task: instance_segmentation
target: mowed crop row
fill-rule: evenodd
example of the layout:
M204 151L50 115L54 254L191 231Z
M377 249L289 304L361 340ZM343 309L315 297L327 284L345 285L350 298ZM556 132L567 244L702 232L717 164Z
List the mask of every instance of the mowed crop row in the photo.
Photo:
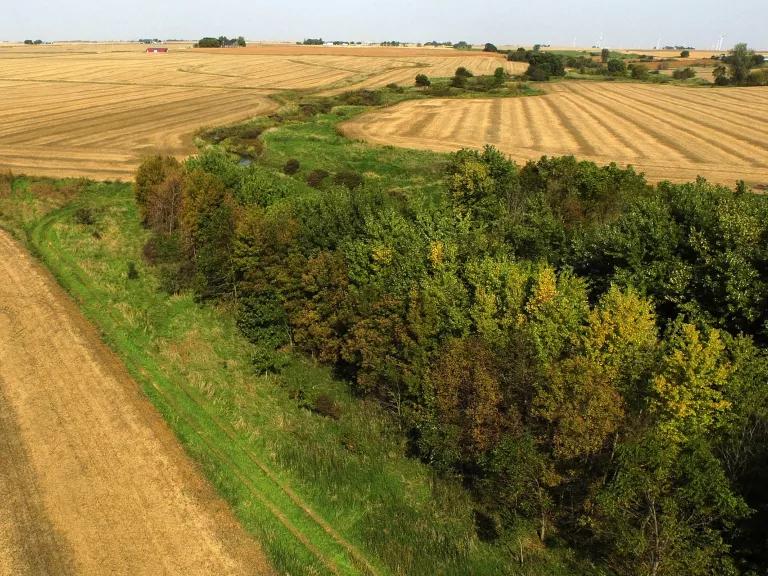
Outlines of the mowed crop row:
M43 86L32 82L8 82L0 81L0 168L20 173L54 176L85 176L97 178L130 178L142 156L156 151L181 156L194 152L193 133L202 126L233 122L264 113L276 106L263 95L252 91L164 87L153 88L142 86L55 84Z
M493 144L520 162L545 155L572 155L601 163L617 162L622 165L633 165L653 180L686 181L701 175L713 181L732 184L740 178L752 183L768 183L768 89L702 89L622 83L568 83L553 84L546 96L506 99L413 101L357 118L342 125L346 135L378 143L444 151Z
M169 54L146 54L138 44L70 44L40 47L0 46L0 170L48 176L81 176L112 179L131 178L141 157L156 151L182 156L195 152L192 135L198 128L235 122L266 113L275 107L266 95L283 89L330 93L391 83L411 84L419 72L435 77L452 75L460 65L478 74L492 73L499 65L515 72L517 64L507 62L499 55L431 49L414 50L402 49L351 48L322 50L315 47L281 46L258 46L242 50L195 50L186 45L171 45Z

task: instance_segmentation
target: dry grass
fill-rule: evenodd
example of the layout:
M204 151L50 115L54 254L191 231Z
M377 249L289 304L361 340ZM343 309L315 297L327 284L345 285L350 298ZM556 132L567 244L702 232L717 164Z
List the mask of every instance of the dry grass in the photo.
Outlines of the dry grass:
M701 175L713 181L732 184L739 178L752 183L768 182L768 88L707 89L623 83L564 82L550 86L548 95L533 98L470 100L433 100L411 101L357 118L343 125L346 135L382 144L443 151L493 144L520 161L551 155L570 154L601 163L630 164L647 173L651 180L687 181Z
M142 156L158 151L182 157L194 151L192 134L201 126L226 124L260 115L275 107L266 97L274 91L291 90L336 92L352 88L383 86L391 82L411 83L416 74L424 72L432 76L450 76L459 65L485 75L501 65L515 71L516 65L495 54L472 54L444 49L302 47L293 45L265 45L239 49L202 50L190 48L191 44L171 44L169 54L146 54L139 44L70 44L48 46L0 45L0 171L52 176L83 176L108 179L130 178Z

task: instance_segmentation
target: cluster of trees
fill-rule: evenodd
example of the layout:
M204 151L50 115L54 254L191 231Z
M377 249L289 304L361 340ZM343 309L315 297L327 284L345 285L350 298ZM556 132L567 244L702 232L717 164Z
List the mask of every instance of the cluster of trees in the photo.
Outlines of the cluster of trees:
M433 40L422 44L418 44L418 46L445 47L451 47L455 49L462 50L472 50L472 45L463 40L455 43L450 41L438 42Z
M240 37L230 39L225 36L221 36L217 38L211 37L204 37L195 44L195 47L206 48L239 47L246 47L246 42L243 36L238 36Z
M33 41L34 40L26 39L28 40L24 40L24 44L27 45L39 45L43 44L43 41L38 39Z
M458 67L450 81L449 87L454 88L479 92L487 92L504 86L509 77L503 67L496 68L493 75L485 75L475 76L473 72L464 67ZM420 73L415 78L415 87L430 88L433 84L427 75ZM435 94L434 88L431 93Z
M716 85L728 85L749 86L768 85L768 70L752 70L763 66L765 59L763 55L757 54L744 43L739 43L732 49L728 55L721 58L721 64L715 67L713 74Z
M299 44L308 45L324 45L325 41L321 38L308 38L303 40L304 41Z
M568 157L535 161L520 168L490 146L482 152L464 150L453 155L445 171L445 194L428 199L387 192L378 182L307 187L303 182L256 166L244 168L213 150L180 164L170 157L144 161L136 177L136 196L144 221L154 234L145 252L163 271L168 289L192 288L200 298L234 299L242 332L265 350L255 361L259 370L279 370L281 349L292 347L336 368L360 394L375 397L402 420L416 454L442 472L462 475L482 510L485 537L518 549L524 542L506 540L527 530L542 543L566 539L618 575L691 575L764 573L768 565L765 527L768 517L768 312L768 198L696 181L685 185L661 184L654 188L631 169L598 166Z
M507 59L510 61L528 62L529 66L525 74L529 79L536 81L546 81L555 76L565 76L565 59L560 55L550 52L542 52L539 45L535 45L531 51L521 47L514 51L510 51L507 55Z

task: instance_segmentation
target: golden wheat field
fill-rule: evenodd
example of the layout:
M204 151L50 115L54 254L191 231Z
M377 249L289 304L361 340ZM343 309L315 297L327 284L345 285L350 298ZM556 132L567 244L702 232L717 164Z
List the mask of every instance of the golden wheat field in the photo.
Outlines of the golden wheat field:
M410 101L391 108L364 115L344 124L343 129L348 136L383 144L444 151L493 144L520 162L545 155L572 155L602 163L616 162L622 165L633 165L654 181L666 179L677 181L691 180L700 175L717 182L732 184L740 178L755 184L768 182L768 88L732 88L726 89L694 88L626 83L565 82L549 86L544 96L507 99Z
M130 178L142 156L157 151L182 156L194 152L193 137L198 128L238 121L266 113L277 106L267 96L284 89L328 93L359 87L382 86L390 82L411 83L415 75L423 71L433 76L449 76L460 65L481 73L490 73L499 65L516 72L520 64L506 63L500 55L470 54L441 49L320 48L276 45L234 50L194 50L187 44L172 44L168 54L147 54L139 44L64 44L49 46L0 45L0 170L51 176L84 176L98 178Z

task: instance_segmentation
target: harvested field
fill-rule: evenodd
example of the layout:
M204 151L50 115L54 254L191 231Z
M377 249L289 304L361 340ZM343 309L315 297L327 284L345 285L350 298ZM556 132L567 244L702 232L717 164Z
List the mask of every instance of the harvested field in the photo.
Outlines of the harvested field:
M732 185L738 178L753 183L768 183L768 88L744 88L712 89L626 83L562 82L548 87L549 93L545 96L505 99L412 101L356 118L344 124L343 129L348 136L383 144L443 151L494 144L520 162L545 155L571 155L605 164L614 161L622 165L633 165L653 180L687 181L701 175L713 181Z
M131 178L142 156L158 151L182 157L194 152L193 135L200 127L230 123L266 113L277 106L266 96L281 89L331 93L349 89L382 86L392 82L411 84L416 74L424 72L432 76L449 76L461 65L481 74L491 73L499 65L516 72L520 64L508 63L499 55L441 49L304 47L287 45L265 45L239 49L200 50L190 48L191 44L171 44L168 54L146 54L144 46L136 44L66 44L51 46L0 45L0 170L48 176L83 176L100 179Z
M100 341L97 332L83 320L75 306L50 277L5 233L0 232L0 459L0 575L75 574L155 575L160 574L271 574L260 549L244 532L188 459L169 430L119 362Z

